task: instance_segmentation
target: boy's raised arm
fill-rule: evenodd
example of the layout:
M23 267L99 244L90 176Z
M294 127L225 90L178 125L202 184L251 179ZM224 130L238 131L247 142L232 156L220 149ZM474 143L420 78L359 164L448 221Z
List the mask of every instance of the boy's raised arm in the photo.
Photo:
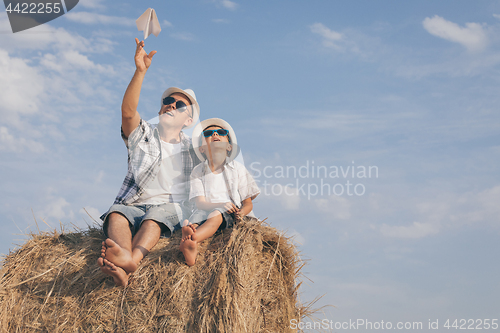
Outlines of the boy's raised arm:
M140 124L140 116L137 110L142 84L146 73L151 63L152 58L157 51L151 51L148 55L144 49L144 41L140 41L136 38L135 40L137 45L134 59L135 59L136 70L124 94L122 105L122 129L125 136L128 137L133 130Z

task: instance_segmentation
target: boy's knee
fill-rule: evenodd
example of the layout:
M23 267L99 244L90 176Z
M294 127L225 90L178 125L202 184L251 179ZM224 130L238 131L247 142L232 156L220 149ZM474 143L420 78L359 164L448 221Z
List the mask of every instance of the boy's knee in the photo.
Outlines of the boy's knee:
M212 212L208 215L207 219L213 218L216 217L221 216L221 215L220 211L216 210Z
M144 220L141 225L140 228L145 228L152 229L162 229L162 225L159 223L153 220L147 219L149 220Z

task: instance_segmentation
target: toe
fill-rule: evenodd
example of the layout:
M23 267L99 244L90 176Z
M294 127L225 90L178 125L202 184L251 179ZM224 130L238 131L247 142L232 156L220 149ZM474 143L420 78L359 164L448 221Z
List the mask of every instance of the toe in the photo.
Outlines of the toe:
M116 270L116 266L110 261L106 259L103 259L104 264L113 270Z
M118 246L117 245L117 243L112 240L113 239L108 238L105 240L105 244L107 248L114 247Z

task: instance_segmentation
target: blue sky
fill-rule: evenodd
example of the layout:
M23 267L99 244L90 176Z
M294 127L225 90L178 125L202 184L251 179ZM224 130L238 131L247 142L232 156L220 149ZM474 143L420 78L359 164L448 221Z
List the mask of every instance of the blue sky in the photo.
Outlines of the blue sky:
M498 168L500 153L500 93L500 1L350 1L243 1L215 0L120 2L82 0L70 13L38 27L12 35L6 13L0 14L0 165L2 188L0 195L0 253L6 254L24 241L26 232L37 230L33 214L42 230L58 229L60 224L84 227L92 222L85 210L96 218L111 205L126 172L126 150L119 135L121 98L134 71L135 37L141 38L134 21L150 6L156 10L162 29L160 35L146 38L146 51L158 50L144 82L138 110L145 120L155 117L163 90L172 85L195 90L203 119L219 117L228 121L235 130L247 167L267 190L254 203L255 213L273 226L294 236L299 250L307 263L301 297L305 302L324 294L318 305L331 305L316 317L340 322L359 319L399 322L456 319L494 319L498 314L499 285L500 183ZM312 176L313 165L329 170L328 176ZM331 172L355 167L356 173L335 176ZM378 172L368 177L357 172L370 167ZM289 169L288 176L278 172Z

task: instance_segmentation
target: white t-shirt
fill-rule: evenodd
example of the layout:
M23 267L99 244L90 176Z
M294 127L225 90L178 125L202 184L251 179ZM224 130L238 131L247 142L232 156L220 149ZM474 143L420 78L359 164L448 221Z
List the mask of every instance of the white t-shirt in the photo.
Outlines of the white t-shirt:
M233 160L224 164L224 172L226 172L228 186L226 186L223 173L213 175L207 161L201 163L194 168L191 174L189 199L192 200L199 196L209 197L214 190L220 196L227 195L226 199L216 202L233 202L236 206L241 207L242 201L248 198L254 199L260 192L255 181L251 175L241 163ZM247 216L254 216L252 211ZM216 181L217 185L213 183ZM213 203L215 201L209 201Z
M160 168L156 177L145 187L144 191L134 205L153 204L162 204L168 202L180 202L188 198L188 191L182 172L181 143L174 144L168 143L161 140L162 158Z
M213 203L222 203L231 202L225 181L222 173L215 174L212 172L210 172L205 175L205 182L211 184L211 186L205 188L205 197L208 202Z

